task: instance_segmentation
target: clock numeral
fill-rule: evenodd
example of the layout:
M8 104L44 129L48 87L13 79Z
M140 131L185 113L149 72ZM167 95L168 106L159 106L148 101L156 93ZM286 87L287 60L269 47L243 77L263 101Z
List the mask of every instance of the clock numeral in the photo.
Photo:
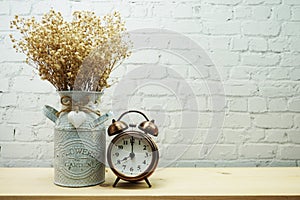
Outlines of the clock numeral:
M137 170L141 170L141 166L139 164L137 167Z
M117 164L121 164L121 161L119 160L117 160Z
M123 169L124 171L126 167L126 165L122 165Z
M146 150L147 146L146 145L142 146L144 147L143 150Z
M145 158L147 158L149 155L147 151L145 154Z
M124 140L123 143L124 145L128 145L128 141L126 140Z
M145 161L144 159L143 164L146 164L146 160Z
M123 145L118 145L118 149L123 149Z
M135 143L135 140L132 136L130 139L130 143Z
M116 151L115 156L118 157L119 155L118 151L117 153Z
M141 145L141 141L140 139L138 144Z
M133 167L131 167L130 170L131 172L134 171Z

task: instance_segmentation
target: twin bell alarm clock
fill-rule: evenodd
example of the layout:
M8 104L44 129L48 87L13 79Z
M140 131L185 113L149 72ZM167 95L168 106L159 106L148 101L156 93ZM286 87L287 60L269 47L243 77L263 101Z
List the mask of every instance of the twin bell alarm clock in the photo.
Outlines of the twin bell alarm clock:
M133 110L129 110L131 111L124 112L117 120L113 119L111 124L108 129L108 136L115 136L110 143L108 147L107 154L107 160L110 167L113 172L117 177L113 185L115 188L120 179L131 182L135 182L145 180L149 187L151 187L148 177L153 173L157 166L159 158L159 154L157 146L153 140L152 140L151 136L158 136L158 129L153 120L149 120L146 115L139 111ZM131 113L136 113L143 116L144 120L139 125L135 124L128 124L121 120L124 116ZM129 129L130 126L132 130Z

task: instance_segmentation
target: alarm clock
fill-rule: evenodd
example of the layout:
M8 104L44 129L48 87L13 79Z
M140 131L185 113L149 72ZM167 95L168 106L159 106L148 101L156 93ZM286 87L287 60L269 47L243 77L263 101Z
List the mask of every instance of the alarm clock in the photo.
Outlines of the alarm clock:
M116 135L109 144L107 152L107 160L110 167L113 172L117 177L113 185L115 188L120 179L131 182L135 182L145 180L149 187L151 187L148 177L153 173L157 166L159 158L159 154L157 146L150 136L158 136L158 129L153 120L149 120L146 115L139 111L134 110L130 110L125 112L116 120L113 119L111 124L108 129L108 135L112 136ZM146 121L142 121L138 126L135 124L131 124L127 125L124 121L121 121L122 117L130 113L137 113L143 116ZM128 130L128 126L132 128L132 130Z

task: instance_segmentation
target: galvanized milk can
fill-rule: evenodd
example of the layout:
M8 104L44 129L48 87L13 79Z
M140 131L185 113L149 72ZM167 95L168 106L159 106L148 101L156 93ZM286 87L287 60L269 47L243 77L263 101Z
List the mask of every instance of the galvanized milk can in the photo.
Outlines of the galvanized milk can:
M43 110L45 115L55 123L54 134L54 183L61 186L72 187L79 187L96 185L105 181L105 153L106 145L105 128L101 124L108 119L109 114L100 115L99 111L95 111L95 103L100 97L102 93L96 92L67 91L65 92L59 92L61 100L62 108L60 112L51 107L46 105Z

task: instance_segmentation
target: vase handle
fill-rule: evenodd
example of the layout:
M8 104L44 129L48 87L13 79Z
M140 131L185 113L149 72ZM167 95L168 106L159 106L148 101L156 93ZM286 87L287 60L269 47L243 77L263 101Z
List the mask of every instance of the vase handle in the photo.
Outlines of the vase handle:
M55 123L58 117L57 118L56 113L58 113L58 111L54 108L48 105L45 105L43 108L43 114L49 119Z
M94 128L102 124L110 118L108 117L110 117L113 115L112 111L109 111L109 112L105 114L100 116L100 117L96 119L92 122L89 124L91 128Z

